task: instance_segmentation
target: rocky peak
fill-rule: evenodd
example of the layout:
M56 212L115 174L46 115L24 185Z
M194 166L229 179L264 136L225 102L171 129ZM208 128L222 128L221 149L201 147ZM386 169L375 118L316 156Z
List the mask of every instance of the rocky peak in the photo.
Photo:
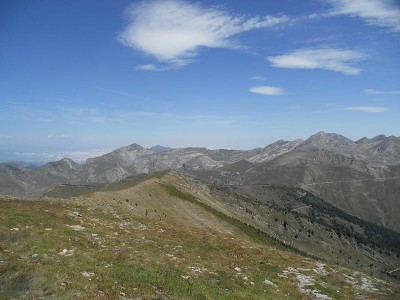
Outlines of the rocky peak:
M161 146L162 145L158 145L151 147L150 150L156 153L166 152L172 150L173 150L173 148Z
M314 148L330 150L334 150L340 153L349 153L355 146L355 142L341 135L333 133L327 133L322 131L315 134L310 137L299 146L300 149L307 149Z
M62 158L62 159L58 161L50 162L39 168L42 169L71 169L73 170L78 168L79 166L79 164L68 158Z
M364 144L369 142L371 140L365 137L364 137L360 139L355 142L357 144Z
M67 166L71 169L75 169L79 167L79 164L72 160L73 159L66 158L62 158L59 162L59 164L63 164L61 165Z
M147 149L138 144L134 143L130 145L125 147L120 148L117 150L122 149L129 151L142 151Z

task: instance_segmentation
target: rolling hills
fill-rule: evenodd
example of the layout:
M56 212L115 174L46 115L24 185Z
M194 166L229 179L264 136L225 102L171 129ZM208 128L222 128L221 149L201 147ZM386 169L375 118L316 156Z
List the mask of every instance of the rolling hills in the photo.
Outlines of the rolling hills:
M398 241L398 234L353 217L333 207L319 198L299 188L277 185L254 188L247 186L213 186L173 170L128 178L118 182L95 185L61 185L37 201L0 199L0 235L2 242L0 250L0 293L3 298L117 299L314 299L394 299L400 294L400 284L394 279L399 260L390 243L391 236ZM374 236L381 245L384 239L388 247L374 244L374 239L362 240L369 235Z

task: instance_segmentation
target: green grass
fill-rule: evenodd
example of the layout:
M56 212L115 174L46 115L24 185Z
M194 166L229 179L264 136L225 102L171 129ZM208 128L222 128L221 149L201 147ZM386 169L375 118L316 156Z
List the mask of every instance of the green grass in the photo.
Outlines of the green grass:
M188 201L201 207L219 218L224 221L229 223L239 229L247 235L252 238L256 241L260 243L265 243L276 246L279 245L291 250L304 256L312 258L321 259L314 256L309 253L302 251L297 248L291 246L269 235L265 232L249 224L234 218L223 213L202 202L197 198L191 194L179 190L175 185L162 183L161 186L167 190L169 194L175 197Z
M239 236L231 236L204 228L188 227L183 223L161 221L143 214L135 215L116 201L110 200L108 207L94 201L88 206L85 199L73 201L41 201L33 202L10 200L0 200L0 299L20 298L25 299L51 298L62 299L116 299L120 298L147 299L297 299L306 297L298 290L296 277L282 278L277 275L289 267L303 267L312 269L317 261L286 250L269 238L260 238L257 230L223 214L211 207L198 201L193 195L178 190L175 186L163 185L170 195L190 202L202 208L205 213L210 213L255 238L245 239ZM323 279L329 283L326 292L331 294L337 299L342 299L330 291L344 285L343 280L337 273ZM265 279L273 281L279 288L263 285ZM351 298L352 289L348 289L342 294L342 298ZM71 256L61 255L63 249L74 250ZM75 231L70 225L80 225L86 228L81 231ZM73 216L73 211L79 211L83 217ZM242 269L241 274L234 270L235 266ZM398 286L393 286L394 291L399 291Z

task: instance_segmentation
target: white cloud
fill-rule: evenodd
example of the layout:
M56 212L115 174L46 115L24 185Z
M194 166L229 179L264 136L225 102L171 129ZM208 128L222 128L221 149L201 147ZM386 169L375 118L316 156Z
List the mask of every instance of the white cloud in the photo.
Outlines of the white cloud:
M143 65L139 65L134 68L135 70L150 71L159 71L160 69L154 64L147 64Z
M366 56L361 52L353 50L336 49L330 48L314 48L310 49L298 49L283 55L273 56L268 56L267 58L274 67L296 69L320 69L338 72L348 75L360 75L361 69L351 66L350 64L363 59Z
M366 89L362 91L366 94L373 95L400 95L400 91L394 91L396 90L390 91L386 91L370 89Z
M284 90L282 88L270 86L254 86L249 89L250 92L258 94L267 95L282 95L284 94Z
M50 139L63 139L68 138L68 136L64 134L53 134L46 136Z
M400 31L400 6L391 0L330 0L330 2L333 6L333 11L330 13L333 15L348 15L354 17L358 17L364 19L369 25L373 25L383 27L388 27L395 31Z
M192 60L187 59L185 60L176 61L173 63L165 65L147 64L135 66L134 69L136 71L166 71L171 70L178 69L194 61Z
M254 80L262 81L267 79L263 76L254 76L249 79Z
M379 107L365 106L353 106L351 107L345 107L345 110L357 111L369 113L381 113L387 111L387 108L383 107Z
M212 7L205 8L198 4L178 0L154 1L144 1L137 5L130 6L126 11L129 24L119 35L119 40L126 45L156 58L159 62L168 64L167 68L179 68L193 62L193 58L198 55L201 48L234 48L239 45L231 38L240 33L252 30L277 26L289 22L289 18L285 16L277 17L269 16L248 18L244 16L232 14L223 10ZM159 66L152 64L136 66L136 69L151 71L160 70Z

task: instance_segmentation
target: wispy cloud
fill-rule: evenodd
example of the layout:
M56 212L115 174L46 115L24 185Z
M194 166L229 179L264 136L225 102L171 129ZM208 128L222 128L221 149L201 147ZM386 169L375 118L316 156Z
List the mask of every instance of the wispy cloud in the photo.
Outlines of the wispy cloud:
M387 27L394 31L400 32L400 6L395 1L389 0L329 0L333 7L331 14L334 15L349 15L349 16L362 18L367 24L372 25L383 27Z
M273 96L279 95L283 95L284 93L284 89L278 87L268 86L254 86L249 89L250 92L258 94Z
M396 90L388 91L379 90L371 89L365 89L362 91L366 94L371 95L400 95L400 91Z
M20 108L20 112L24 118L39 122L47 123L51 123L52 122L57 118L55 114L51 111L43 109L39 109L30 107L26 107L24 106Z
M358 111L368 113L381 113L387 111L387 108L383 107L364 106L363 106L353 106L349 107L346 107L343 109L353 111Z
M183 67L191 62L193 62L188 59L185 60L177 61L173 63L169 64L147 64L135 66L134 69L136 71L153 71L160 72L165 71L178 69L182 67Z
M351 66L352 63L359 61L365 58L365 56L362 52L351 50L328 48L314 48L310 49L298 49L282 55L274 56L268 56L267 58L274 67L294 69L320 69L338 72L348 75L360 75L361 69Z
M47 138L52 139L63 139L68 138L68 135L62 134L51 134L47 136Z
M127 92L113 89L97 87L91 87L97 90L105 91L111 93L112 93L129 97L136 98L145 98L142 96Z
M0 134L0 139L12 139L12 136L8 135Z
M143 65L139 65L135 67L134 66L134 70L141 71L160 71L164 70L158 67L154 64L145 64Z
M249 18L245 16L238 15L213 7L205 8L199 4L178 0L154 1L145 1L131 6L125 11L129 22L127 26L119 35L119 40L126 45L154 57L160 62L168 66L159 66L152 64L137 66L137 70L155 71L182 67L194 61L194 57L198 55L201 48L236 48L239 44L232 38L240 33L257 29L273 27L289 22L289 18L285 16L276 17L272 16L255 17Z
M117 118L126 119L138 118L153 119L162 120L177 121L182 120L186 121L188 120L193 121L197 121L212 123L229 122L245 118L244 116L224 116L204 114L199 114L187 113L183 114L177 113L168 113L149 111L121 111L116 114Z
M254 76L249 79L253 80L262 81L266 80L266 77L262 76Z

